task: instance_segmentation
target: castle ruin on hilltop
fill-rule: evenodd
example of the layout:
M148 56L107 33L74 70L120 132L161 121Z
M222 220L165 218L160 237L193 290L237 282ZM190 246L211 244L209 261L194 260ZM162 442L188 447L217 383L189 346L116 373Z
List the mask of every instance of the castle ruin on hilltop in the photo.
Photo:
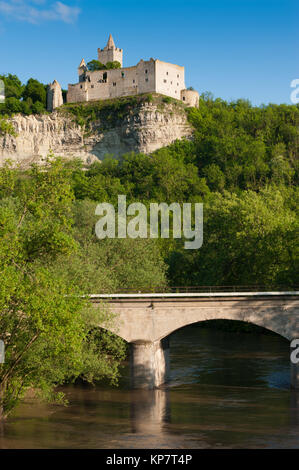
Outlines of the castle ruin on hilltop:
M186 89L185 82L185 71L184 67L162 61L151 59L147 61L142 60L135 66L123 68L123 50L116 47L112 36L110 35L105 49L98 49L98 61L105 65L110 62L119 62L122 68L90 71L83 58L78 68L79 82L68 86L67 99L67 103L86 102L94 100L103 100L147 93L157 93L181 100L189 106L198 106L199 102L199 95L197 91ZM62 91L59 84L56 80L48 87L47 102L47 110L52 111L63 103L62 96Z

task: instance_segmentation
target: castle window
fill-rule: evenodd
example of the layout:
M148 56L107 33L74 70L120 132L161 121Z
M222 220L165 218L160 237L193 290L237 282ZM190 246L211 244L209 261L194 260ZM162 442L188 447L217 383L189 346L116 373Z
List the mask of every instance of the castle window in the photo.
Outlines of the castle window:
M91 88L94 88L94 85L91 85Z
M103 80L107 80L107 73L106 71L103 75Z
M135 80L133 80L133 85L135 82Z
M148 72L147 68L145 71L146 75Z
M183 97L183 101L187 100L185 99L187 98Z
M167 73L166 71L166 75L169 75L168 71Z
M116 86L116 82L113 82L113 86L115 87Z
M125 73L123 71L121 74L122 78L126 77L125 76Z
M167 81L168 80L164 79L164 83L167 83Z
M177 75L177 78L179 78L179 75Z
M147 82L150 80L147 78L144 80Z
M81 90L83 87L81 84L80 86Z

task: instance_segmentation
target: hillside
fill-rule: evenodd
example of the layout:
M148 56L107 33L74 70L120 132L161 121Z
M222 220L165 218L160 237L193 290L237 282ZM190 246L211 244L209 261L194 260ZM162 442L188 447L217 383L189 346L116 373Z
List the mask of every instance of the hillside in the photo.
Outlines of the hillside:
M89 164L98 159L102 160L107 155L118 157L126 153L133 152L148 154L177 140L192 135L192 127L188 122L184 105L178 101L158 95L142 95L137 97L131 97L99 102L94 102L79 104L66 104L52 113L28 115L17 114L5 120L6 130L0 131L0 165L8 158L26 168L29 164L34 162L41 163L50 152L67 158L80 157L85 163Z

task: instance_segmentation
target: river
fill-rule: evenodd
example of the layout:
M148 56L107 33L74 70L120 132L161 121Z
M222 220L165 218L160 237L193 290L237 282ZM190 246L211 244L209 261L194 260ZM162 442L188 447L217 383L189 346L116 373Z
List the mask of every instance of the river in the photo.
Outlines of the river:
M229 332L193 326L180 330L170 337L171 363L171 375L169 385L155 391L130 391L128 366L123 367L121 380L118 389L103 384L93 388L82 385L62 387L70 403L67 407L45 405L31 400L25 401L2 427L0 435L0 448L104 448L126 449L141 448L157 449L234 448L299 448L299 392L290 391L289 366L289 343L281 337L253 333Z

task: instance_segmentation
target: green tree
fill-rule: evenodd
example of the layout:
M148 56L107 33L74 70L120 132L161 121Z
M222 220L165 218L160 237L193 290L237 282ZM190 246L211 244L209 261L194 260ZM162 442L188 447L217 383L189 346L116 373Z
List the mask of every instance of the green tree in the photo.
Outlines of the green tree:
M293 189L279 188L272 186L264 189L258 193L251 191L244 191L238 195L225 192L222 196L218 193L210 195L204 207L204 243L202 248L196 252L188 253L181 251L173 252L170 257L170 275L177 285L187 280L190 285L256 285L272 287L281 285L292 286L298 277L298 249L297 245L298 221L298 190Z
M41 114L45 113L45 109L44 105L40 101L36 101L32 106L32 113L35 114Z
M120 62L116 61L111 61L113 62L107 62L106 66L107 70L112 69L117 69L121 68L121 66Z
M70 258L69 256L60 256L53 265L54 272L60 272L65 278L65 283L75 282L83 292L91 294L104 291L109 292L129 288L137 290L153 289L158 286L166 287L167 283L166 276L166 265L161 255L158 241L151 239L110 239L98 240L95 234L95 225L98 219L94 212L98 203L86 200L75 202L72 211L74 222L74 237L80 246L80 250Z
M207 182L212 191L221 191L224 189L225 185L225 180L226 182L225 176L217 164L212 164L207 166L203 169L203 173L206 177L207 178Z
M87 66L88 70L91 71L104 70L117 69L121 68L121 64L117 61L107 62L106 66L99 61L97 60L93 60L89 62L88 61Z
M30 78L25 86L22 97L23 95L24 100L31 99L33 103L40 102L45 108L46 106L46 87L36 79Z
M55 392L55 387L67 381L73 381L79 376L92 383L96 380L106 377L115 382L117 378L118 366L125 353L124 341L103 330L99 336L95 324L111 325L112 317L103 306L100 310L90 309L74 280L67 283L58 269L53 270L53 265L59 257L75 255L81 248L73 235L72 220L72 202L73 198L68 171L59 159L48 163L47 167L41 170L35 166L27 173L26 177L19 180L17 171L6 165L0 171L0 186L1 190L0 211L0 337L4 340L6 347L6 363L0 366L0 409L2 418L7 416L29 389L50 400L62 401L63 397Z
M89 62L88 61L87 66L88 70L94 72L92 71L102 70L106 70L106 66L99 61L97 60L93 60Z
M5 97L8 98L16 98L18 101L21 97L23 92L24 87L21 82L17 76L12 74L7 74L9 75L0 75L0 79L4 82L5 88Z
M5 100L5 105L4 103L5 108L5 112L10 115L12 115L11 114L22 113L22 103L21 101L14 97L10 97Z

